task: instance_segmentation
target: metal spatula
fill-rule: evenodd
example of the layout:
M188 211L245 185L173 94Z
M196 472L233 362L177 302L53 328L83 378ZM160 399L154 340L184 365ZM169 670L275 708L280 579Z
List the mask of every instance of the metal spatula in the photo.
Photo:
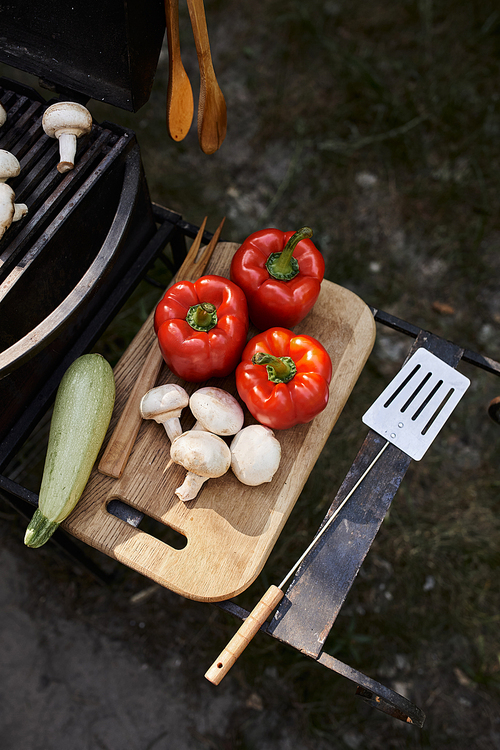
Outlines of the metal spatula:
M421 459L471 383L468 378L424 348L420 348L410 358L391 382L363 416L362 421L389 442L395 445L415 460Z
M458 403L470 384L470 380L426 349L420 347L408 360L397 375L363 416L362 421L387 440L340 504L331 515L307 548L278 586L271 585L228 644L204 676L214 684L218 684L227 673L283 597L285 585L309 554L390 444L394 444L412 458L420 460Z

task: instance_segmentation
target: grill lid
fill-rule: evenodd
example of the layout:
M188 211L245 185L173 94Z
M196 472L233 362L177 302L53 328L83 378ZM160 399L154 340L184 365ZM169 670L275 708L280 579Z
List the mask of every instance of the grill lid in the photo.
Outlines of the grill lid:
M50 82L60 93L73 92L134 112L149 100L165 30L164 0L75 0L71 3L64 0L23 0L23 3L4 3L0 12L0 61Z

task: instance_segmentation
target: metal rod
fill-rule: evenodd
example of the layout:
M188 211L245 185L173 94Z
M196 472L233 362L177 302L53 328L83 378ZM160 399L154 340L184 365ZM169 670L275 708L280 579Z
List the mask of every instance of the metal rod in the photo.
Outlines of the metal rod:
M346 497L328 520L320 531L279 586L271 585L254 608L249 614L228 644L205 674L206 678L215 685L219 683L231 668L271 613L277 606L284 595L283 588L286 582L295 571L325 531L337 516L340 511L389 445L387 441L355 484Z
M277 588L281 589L295 572L323 534L331 524L336 517L370 471L389 445L389 441L387 441L370 464L357 481L339 506L333 513L291 569Z

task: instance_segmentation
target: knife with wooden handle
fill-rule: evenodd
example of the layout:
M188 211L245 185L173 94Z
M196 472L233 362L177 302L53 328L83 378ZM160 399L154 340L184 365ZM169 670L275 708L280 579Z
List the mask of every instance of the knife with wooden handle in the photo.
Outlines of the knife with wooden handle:
M119 479L122 475L138 434L142 420L140 413L140 402L144 394L154 386L158 377L163 361L160 349L155 341L144 362L138 377L130 393L124 408L99 463L98 468L100 473ZM202 275L217 244L225 219L222 220L210 242L203 251L199 259L197 257L207 219L205 218L182 265L167 289L180 280L194 281ZM150 316L151 325L153 324L154 310Z

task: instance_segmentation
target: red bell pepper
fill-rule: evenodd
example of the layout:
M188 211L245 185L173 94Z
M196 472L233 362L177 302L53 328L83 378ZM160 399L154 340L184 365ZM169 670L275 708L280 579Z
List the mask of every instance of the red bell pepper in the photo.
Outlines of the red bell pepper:
M169 288L155 310L154 325L163 358L172 372L179 377L189 382L200 382L213 377L225 377L237 367L246 341L249 324L247 304L244 293L228 279L213 275L206 275L194 282L182 281Z
M332 364L329 354L319 341L310 336L295 333L286 329L278 327L267 330L252 338L244 349L241 362L236 369L236 384L239 396L246 405L252 416L262 424L273 429L287 429L299 423L308 423L327 406L329 395L329 385L332 375Z
M244 241L233 257L230 270L230 277L246 294L251 322L261 331L274 326L293 328L304 318L314 305L319 295L325 271L325 263L323 257L310 239L312 232L311 228L305 227L297 232L283 232L277 229L270 228L253 233Z

